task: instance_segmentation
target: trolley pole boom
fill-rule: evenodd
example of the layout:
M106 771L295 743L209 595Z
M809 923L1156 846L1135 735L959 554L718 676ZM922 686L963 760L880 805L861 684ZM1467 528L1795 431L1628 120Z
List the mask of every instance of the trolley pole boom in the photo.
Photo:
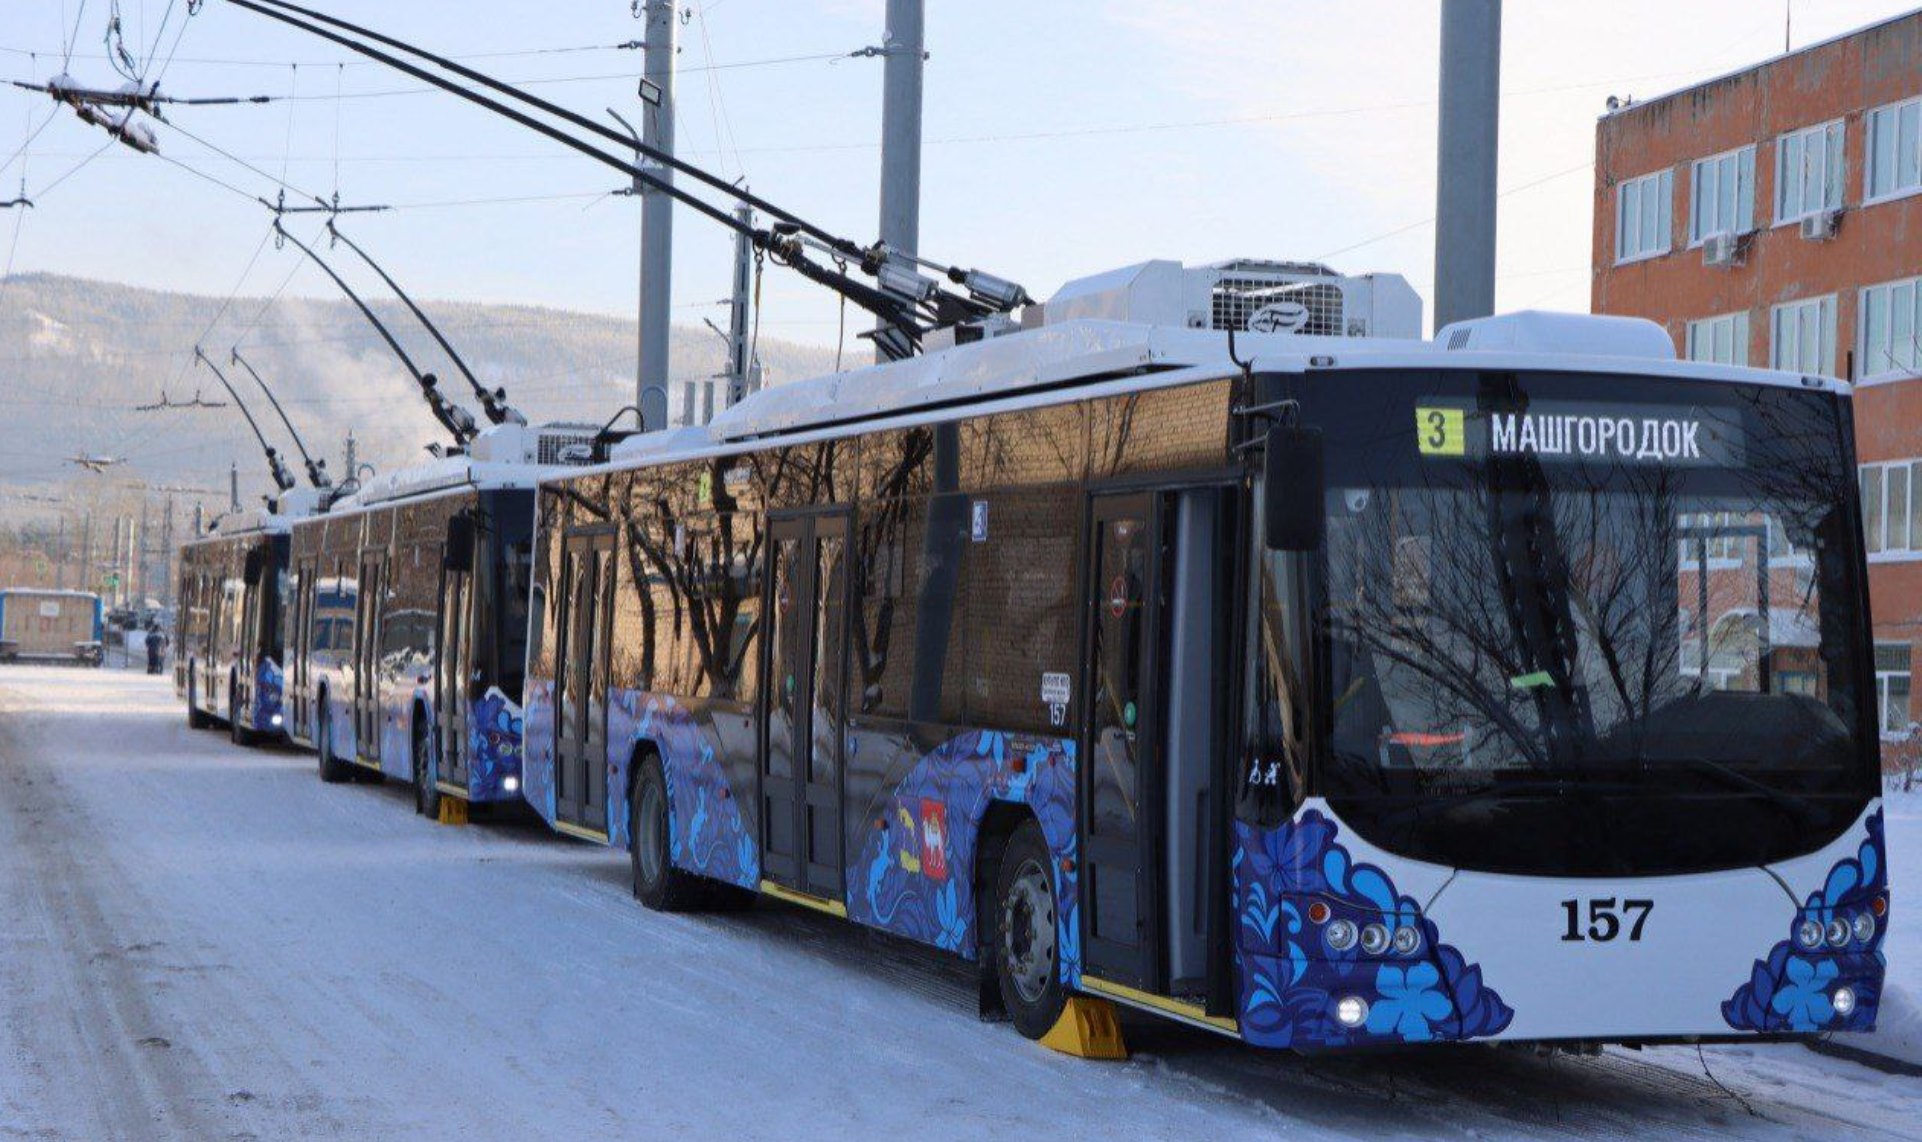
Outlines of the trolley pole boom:
M196 363L205 363L232 397L262 448L269 466L271 476L278 492L291 491L296 485L296 481L287 470L276 449L269 444L256 420L248 410L235 389L216 365L205 355L200 346L196 345L194 351ZM237 491L234 498L237 504Z
M296 445L307 471L310 485L319 491L331 487L331 481L324 471L325 459L316 461L305 447L304 442L275 396L255 369L239 353L236 345L230 351L230 363L237 364L246 370L267 398Z

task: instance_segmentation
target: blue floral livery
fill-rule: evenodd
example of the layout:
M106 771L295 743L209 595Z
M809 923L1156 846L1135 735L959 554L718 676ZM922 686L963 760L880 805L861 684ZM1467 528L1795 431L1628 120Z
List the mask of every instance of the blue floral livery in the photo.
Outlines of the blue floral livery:
M251 728L258 731L279 731L282 725L283 705L283 669L272 657L263 654L258 659L255 669L251 711Z
M467 714L469 799L476 802L487 802L518 798L518 793L511 788L508 779L519 779L522 769L524 722L522 709L497 687L490 687L480 700L470 703Z
M1470 1039L1500 1035L1515 1015L1458 949L1442 942L1440 931L1379 867L1355 861L1338 839L1340 826L1318 810L1310 809L1276 829L1263 829L1239 822L1233 860L1241 1034L1250 1043L1271 1047L1324 1048Z
M1728 1025L1736 1030L1770 1033L1800 1033L1869 1030L1874 1026L1886 964L1882 948L1889 906L1883 816L1879 809L1866 818L1866 836L1854 854L1839 860L1789 920L1785 937L1753 964L1750 977L1721 1007Z

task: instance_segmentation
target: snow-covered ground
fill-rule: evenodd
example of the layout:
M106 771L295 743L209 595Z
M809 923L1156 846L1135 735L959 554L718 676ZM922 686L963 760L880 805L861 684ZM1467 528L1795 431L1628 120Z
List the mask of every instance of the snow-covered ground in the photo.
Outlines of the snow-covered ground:
M399 787L322 786L305 754L232 749L221 734L189 732L164 680L112 670L0 669L0 1138L756 1138L1094 1138L1673 1137L1922 1137L1922 1082L1784 1045L1550 1058L1478 1047L1317 1061L1261 1052L1164 1024L1129 1024L1130 1062L1109 1065L1067 1059L975 1018L967 980L943 959L788 907L680 917L646 913L628 896L624 858L520 823L438 828L417 818ZM1903 913L1904 888L1922 868L1922 801L1904 801L1888 828L1900 857L1892 960L1911 994L1922 994L1922 929Z

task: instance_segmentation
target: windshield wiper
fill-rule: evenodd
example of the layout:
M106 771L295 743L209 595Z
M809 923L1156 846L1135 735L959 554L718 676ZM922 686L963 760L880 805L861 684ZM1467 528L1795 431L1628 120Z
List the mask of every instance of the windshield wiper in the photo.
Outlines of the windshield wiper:
M1811 807L1804 802L1726 764L1701 757L1686 757L1665 762L1662 764L1675 765L1718 778L1728 787L1759 795L1792 817L1797 823L1805 826L1815 823L1816 815Z

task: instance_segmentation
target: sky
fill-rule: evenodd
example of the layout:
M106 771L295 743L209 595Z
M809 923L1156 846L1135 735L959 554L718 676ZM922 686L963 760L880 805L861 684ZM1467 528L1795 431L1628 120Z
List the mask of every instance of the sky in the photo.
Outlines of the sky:
M1428 300L1432 276L1439 0L929 0L921 253L1019 280L1040 297L1076 277L1158 256L1195 264L1235 257L1325 260L1343 272L1401 272ZM186 18L187 0L116 0L129 54L173 96L297 96L264 105L174 108L158 131L165 161L117 147L41 95L0 91L0 159L46 122L22 155L0 169L0 200L24 185L37 208L0 213L0 269L64 273L209 294L327 296L332 288L293 251L265 243L270 217L256 200L281 189L397 208L342 222L415 296L632 313L637 295L639 211L636 199L605 196L623 177L513 124L221 0ZM1508 0L1504 15L1497 308L1587 309L1595 122L1610 95L1650 97L1775 55L1879 19L1912 7L1888 0L1796 0L1789 28L1783 0ZM847 55L882 40L884 0L683 0L678 111L679 153L842 235L867 243L877 234L882 62ZM539 5L493 0L308 0L329 13L443 52L606 122L609 107L636 121L640 52L612 48L642 35L626 0L575 0ZM42 79L63 68L88 85L118 86L102 40L115 0L0 0L0 79ZM733 243L728 232L683 210L675 219L675 320L724 319ZM763 291L765 333L830 346L843 334L834 296L770 267Z

